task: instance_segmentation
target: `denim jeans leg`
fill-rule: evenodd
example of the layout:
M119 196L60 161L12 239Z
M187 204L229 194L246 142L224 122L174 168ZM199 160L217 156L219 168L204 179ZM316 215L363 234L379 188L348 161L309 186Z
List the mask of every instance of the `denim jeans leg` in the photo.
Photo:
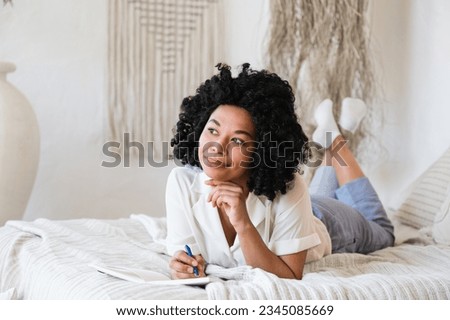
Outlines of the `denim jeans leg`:
M327 197L336 199L335 191L339 188L339 186L336 175L335 170L332 166L320 166L316 171L312 180L309 186L309 191L311 195L315 195Z
M336 190L336 195L338 200L356 209L367 221L372 222L381 227L390 237L383 236L381 231L375 229L379 229L373 225L372 229L376 230L377 237L384 239L385 237L387 242L393 242L389 245L393 245L394 235L394 229L392 224L388 217L384 208L376 192L367 177L361 177L350 182L342 186Z
M374 221L385 229L393 231L393 227L377 194L367 177L361 177L350 182L340 187L336 192L337 199L345 203L359 211L368 221Z
M354 209L347 205L335 199L318 195L311 195L312 213L324 223L330 236L332 245L332 253L348 253L357 252L357 244L362 228L360 227L362 223L366 223L365 219Z

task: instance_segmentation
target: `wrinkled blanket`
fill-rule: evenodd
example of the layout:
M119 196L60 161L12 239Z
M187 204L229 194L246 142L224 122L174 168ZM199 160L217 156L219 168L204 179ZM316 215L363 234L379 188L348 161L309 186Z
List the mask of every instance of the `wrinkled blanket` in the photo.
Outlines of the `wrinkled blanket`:
M144 215L133 215L128 219L107 220L91 219L81 219L60 221L41 219L32 222L12 221L0 229L0 298L9 299L206 299L450 299L450 247L434 244L419 237L406 237L402 243L367 255L355 254L334 254L306 265L303 280L280 279L272 274L256 268L244 267L226 269L210 264L206 270L213 281L204 287L179 285L171 286L132 283L102 274L90 267L91 263L151 269L169 275L168 261L164 241L166 233L165 218L154 218Z

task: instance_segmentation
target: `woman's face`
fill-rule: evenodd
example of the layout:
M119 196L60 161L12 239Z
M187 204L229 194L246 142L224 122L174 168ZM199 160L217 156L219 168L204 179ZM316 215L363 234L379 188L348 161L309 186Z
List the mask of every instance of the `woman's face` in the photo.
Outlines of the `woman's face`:
M255 146L255 128L249 112L242 108L231 105L221 105L212 113L206 124L200 137L199 144L198 154L200 162L204 171L208 177L222 181L230 181L245 186L249 175L249 171L248 167L251 162L252 151Z

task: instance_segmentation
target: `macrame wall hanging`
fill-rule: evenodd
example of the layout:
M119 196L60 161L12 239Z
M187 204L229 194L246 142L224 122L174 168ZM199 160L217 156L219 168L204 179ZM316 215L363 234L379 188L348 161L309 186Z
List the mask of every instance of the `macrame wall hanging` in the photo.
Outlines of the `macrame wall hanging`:
M221 43L222 39L220 32L222 28L222 0L111 0L109 4L108 67L108 140L123 142L125 133L134 141L147 146L149 142L153 144L153 156L159 159L167 157L167 146L170 141L179 110L183 97L193 94L202 81L211 76L215 71L214 66L221 61L222 53Z
M270 4L271 8L270 36L268 44L268 68L288 79L296 92L301 122L307 134L311 136L316 125L313 118L314 109L323 99L330 98L334 103L335 116L337 120L340 113L340 104L345 97L353 97L363 99L369 108L369 112L358 130L350 139L349 145L361 162L369 163L374 159L373 155L375 143L372 134L382 122L382 111L375 106L376 86L369 46L370 36L368 25L368 0L271 0ZM371 145L370 152L367 146L370 140Z

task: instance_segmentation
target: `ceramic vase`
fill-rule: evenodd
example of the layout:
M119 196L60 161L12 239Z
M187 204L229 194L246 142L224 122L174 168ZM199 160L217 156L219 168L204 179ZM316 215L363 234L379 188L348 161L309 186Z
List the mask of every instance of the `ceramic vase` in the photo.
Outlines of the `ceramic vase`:
M24 95L7 80L7 74L15 71L15 64L4 62L0 62L0 227L8 220L17 220L22 218L24 214L29 200L36 176L39 160L39 142L40 142L38 125L34 110Z

